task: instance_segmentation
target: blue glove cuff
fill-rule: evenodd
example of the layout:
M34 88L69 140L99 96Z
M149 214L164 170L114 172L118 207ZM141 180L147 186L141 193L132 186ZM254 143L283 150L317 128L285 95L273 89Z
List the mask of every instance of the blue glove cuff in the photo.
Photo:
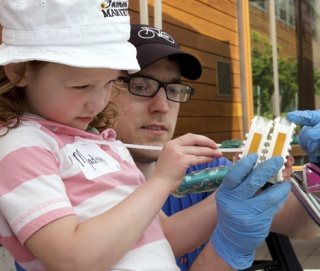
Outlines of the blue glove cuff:
M227 263L234 268L238 270L249 268L252 264L254 260L254 257L255 251L252 253L248 255L242 255L235 252L229 249L226 245L224 241L223 241L219 232L219 224L218 224L215 230L210 239L210 241L217 254Z

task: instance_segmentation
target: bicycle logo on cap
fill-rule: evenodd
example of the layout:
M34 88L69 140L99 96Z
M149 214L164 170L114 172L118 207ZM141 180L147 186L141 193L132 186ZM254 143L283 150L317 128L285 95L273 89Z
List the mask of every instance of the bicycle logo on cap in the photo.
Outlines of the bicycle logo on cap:
M175 41L170 35L163 31L159 29L151 27L141 27L141 29L138 33L139 37L144 38L150 39L154 37L156 35L161 38L163 38L168 41L172 43L175 43Z

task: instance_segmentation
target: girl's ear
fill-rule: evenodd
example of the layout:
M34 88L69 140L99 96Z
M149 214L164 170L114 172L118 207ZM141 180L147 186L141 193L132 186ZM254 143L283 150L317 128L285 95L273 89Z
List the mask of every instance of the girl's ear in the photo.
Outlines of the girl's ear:
M19 74L19 73L21 65L20 63L9 63L11 64L4 65L3 68L6 76L10 81L14 81L15 80L22 75ZM25 76L24 74L21 80L17 85L19 87L24 87L27 85L27 81Z

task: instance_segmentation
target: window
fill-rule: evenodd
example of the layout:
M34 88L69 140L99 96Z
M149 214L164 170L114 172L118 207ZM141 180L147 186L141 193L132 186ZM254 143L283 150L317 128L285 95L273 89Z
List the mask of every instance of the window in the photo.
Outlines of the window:
M256 7L264 11L267 11L268 9L268 1L260 0L250 0L250 4L251 4Z
M277 19L286 24L294 28L295 28L295 18L294 1L292 0L277 0L275 1L275 5L276 15Z

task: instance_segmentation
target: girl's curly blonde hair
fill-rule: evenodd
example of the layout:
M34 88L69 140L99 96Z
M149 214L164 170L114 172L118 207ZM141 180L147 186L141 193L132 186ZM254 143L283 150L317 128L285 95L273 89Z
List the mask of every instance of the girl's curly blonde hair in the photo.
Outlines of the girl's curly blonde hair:
M23 103L25 98L23 89L17 86L23 78L27 69L35 71L40 69L45 66L48 62L38 61L31 61L27 62L23 62L18 65L17 75L15 79L11 81L7 77L4 71L4 67L0 65L0 125L1 125L7 128L7 132L11 129L15 128L19 126L21 122L21 117L24 113L23 108ZM100 132L108 128L112 128L116 122L114 120L118 114L117 106L111 102L110 102L103 111L102 110L88 126L93 127L100 131Z

